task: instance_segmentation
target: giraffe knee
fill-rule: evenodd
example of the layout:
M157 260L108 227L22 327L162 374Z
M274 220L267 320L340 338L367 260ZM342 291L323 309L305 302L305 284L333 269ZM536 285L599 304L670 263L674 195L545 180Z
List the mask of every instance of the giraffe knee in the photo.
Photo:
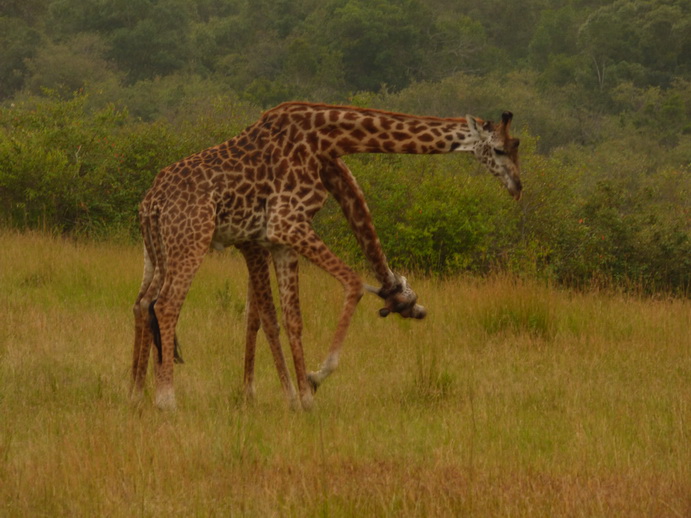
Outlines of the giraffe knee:
M147 315L149 315L151 310L152 302L148 297L144 296L138 299L135 303L133 307L133 312L136 318L142 318Z
M143 309L143 307L142 300L138 299L133 306L132 309L135 319L139 320L142 316L142 315L146 314L146 309Z
M352 273L348 282L347 283L347 296L354 298L358 303L364 295L365 291L365 285L361 279L356 274Z

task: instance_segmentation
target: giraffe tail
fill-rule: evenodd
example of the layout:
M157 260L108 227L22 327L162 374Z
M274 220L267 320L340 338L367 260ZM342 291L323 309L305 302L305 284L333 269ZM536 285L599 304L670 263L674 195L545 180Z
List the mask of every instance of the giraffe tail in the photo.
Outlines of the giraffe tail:
M162 363L162 343L159 324L154 308L156 301L155 299L149 306L150 326L153 337L154 344L157 350L158 356L158 364ZM180 364L185 364L181 354L181 347L178 340L177 335L174 336L174 362Z

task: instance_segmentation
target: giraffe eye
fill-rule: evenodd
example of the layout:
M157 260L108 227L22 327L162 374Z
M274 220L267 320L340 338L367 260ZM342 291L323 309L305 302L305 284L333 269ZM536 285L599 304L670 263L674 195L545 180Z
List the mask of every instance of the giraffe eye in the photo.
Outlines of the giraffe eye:
M502 156L506 155L507 153L504 151L498 148L494 148L494 151L497 155Z

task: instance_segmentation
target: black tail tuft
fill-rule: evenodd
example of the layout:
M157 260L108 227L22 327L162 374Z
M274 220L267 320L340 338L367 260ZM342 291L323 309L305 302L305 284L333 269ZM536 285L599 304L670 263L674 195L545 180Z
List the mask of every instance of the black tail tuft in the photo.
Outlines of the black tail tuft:
M150 323L150 327L153 337L154 344L157 350L158 354L158 363L161 364L162 362L162 344L160 330L158 320L154 310L156 300L151 302L149 307Z
M158 363L162 364L162 342L158 320L154 310L154 306L157 300L153 300L149 306L150 322L150 327L153 337L154 344L158 353ZM174 341L174 362L178 364L185 364L181 354L181 348L176 334Z

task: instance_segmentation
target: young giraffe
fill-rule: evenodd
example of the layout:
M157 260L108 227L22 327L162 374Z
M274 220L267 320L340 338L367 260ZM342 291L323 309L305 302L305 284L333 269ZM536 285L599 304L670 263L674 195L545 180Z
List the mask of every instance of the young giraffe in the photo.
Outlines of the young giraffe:
M402 279L392 274L386 265L359 188L339 157L354 153L400 153L429 154L471 151L517 200L521 193L517 152L519 141L508 135L512 114L505 112L499 125L469 117L452 119L414 116L374 110L303 103L286 103L266 112L256 123L231 140L191 156L160 171L140 207L140 221L145 247L144 277L135 306L135 341L133 355L133 397L142 397L151 344L155 343L159 354L155 366L157 407L174 409L173 364L176 356L175 327L192 279L209 247L237 246L245 256L250 275L246 368L251 368L254 340L260 325L265 330L286 393L292 390L277 335L278 327L268 282L269 255L273 259L278 281L283 317L293 356L300 400L304 408L311 406L313 390L337 367L340 348L364 287L358 276L325 246L313 230L310 222L331 192L340 204L383 285L379 293L387 304L380 314L397 311L404 316L423 316L424 310L415 304L415 296ZM340 281L345 291L344 303L328 355L318 372L306 376L301 344L301 322L297 286L297 255L303 255Z

